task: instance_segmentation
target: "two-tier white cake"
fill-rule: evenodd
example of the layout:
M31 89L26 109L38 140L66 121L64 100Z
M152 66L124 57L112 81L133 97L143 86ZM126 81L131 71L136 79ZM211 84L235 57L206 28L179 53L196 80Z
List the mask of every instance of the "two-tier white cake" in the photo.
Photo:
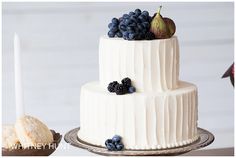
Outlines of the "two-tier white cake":
M80 129L77 136L84 141L95 145L104 146L105 140L112 137L116 134L121 136L126 149L159 149L175 147L188 144L198 139L197 128L197 87L190 83L179 80L179 48L178 41L176 36L166 39L128 41L121 38L109 38L104 36L100 38L99 49L99 81L88 83L81 87L80 118ZM132 81L132 85L136 86L136 92L131 94L119 95L114 94L107 91L108 84L113 81L119 81L128 76Z

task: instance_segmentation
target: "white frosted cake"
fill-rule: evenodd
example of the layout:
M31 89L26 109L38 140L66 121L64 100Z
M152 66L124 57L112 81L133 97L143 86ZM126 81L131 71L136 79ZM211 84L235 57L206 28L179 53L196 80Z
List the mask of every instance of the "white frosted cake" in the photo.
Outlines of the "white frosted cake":
M100 38L99 49L99 81L88 83L82 86L81 90L80 105L80 129L77 136L84 141L92 144L105 147L106 138L110 138L116 134L121 136L125 149L161 149L182 146L190 143L198 139L197 128L197 87L190 83L179 80L179 49L178 40L176 36L167 39L141 40L128 41L121 38L111 38L104 36ZM136 87L136 92L131 94L119 95L107 92L107 85L113 81L119 81L127 76L132 80L132 84Z

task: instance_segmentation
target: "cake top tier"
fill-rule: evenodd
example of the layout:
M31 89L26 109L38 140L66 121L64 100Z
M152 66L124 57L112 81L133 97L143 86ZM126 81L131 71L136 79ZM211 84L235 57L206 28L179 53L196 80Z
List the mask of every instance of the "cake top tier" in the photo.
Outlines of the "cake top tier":
M128 41L121 38L109 38L105 36L101 36L99 44L99 75L100 83L106 88L110 82L115 81L121 81L123 78L128 77L132 80L132 85L136 88L138 92L147 92L145 91L154 92L156 91L161 92L166 91L178 88L179 66L179 51L178 40L176 36L167 39L147 40L138 40Z

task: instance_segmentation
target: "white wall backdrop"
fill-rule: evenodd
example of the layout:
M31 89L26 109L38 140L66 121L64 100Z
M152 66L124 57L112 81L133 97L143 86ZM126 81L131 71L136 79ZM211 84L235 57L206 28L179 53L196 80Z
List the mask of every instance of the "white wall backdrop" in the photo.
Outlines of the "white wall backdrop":
M162 15L170 17L175 21L177 28L176 34L179 38L181 55L180 64L181 64L180 79L195 83L198 87L199 91L199 127L207 129L214 133L216 137L215 142L207 148L217 148L233 146L234 128L234 90L230 84L229 79L221 79L222 74L233 63L234 49L234 8L232 2L224 3L148 3L143 3L3 3L3 38L3 113L2 115L3 123L13 123L15 120L15 115L13 53L13 38L14 32L18 33L20 37L22 46L23 66L24 96L26 113L38 117L42 120L47 123L49 127L64 134L69 130L79 126L79 104L80 88L83 83L98 79L98 44L99 36L107 33L107 26L112 17L116 17L120 16L124 13L138 8L147 10L152 14L156 11L159 5L163 5L162 11ZM73 151L67 150L60 150L56 151L55 155L63 154L68 155L82 154L87 155L88 153L71 147Z

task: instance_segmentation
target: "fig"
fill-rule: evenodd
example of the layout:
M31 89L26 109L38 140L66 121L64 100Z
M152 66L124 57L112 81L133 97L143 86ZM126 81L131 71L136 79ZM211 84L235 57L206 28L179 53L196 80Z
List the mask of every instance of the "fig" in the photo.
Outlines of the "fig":
M176 30L176 27L174 21L172 19L168 18L164 17L166 18L163 18L165 23L167 26L169 30L169 37L172 37L174 34Z
M170 38L169 37L169 33L170 35L168 27L165 22L160 13L160 11L162 7L161 5L160 7L154 18L152 19L150 28L150 32L154 33L155 37L155 38L160 39Z

